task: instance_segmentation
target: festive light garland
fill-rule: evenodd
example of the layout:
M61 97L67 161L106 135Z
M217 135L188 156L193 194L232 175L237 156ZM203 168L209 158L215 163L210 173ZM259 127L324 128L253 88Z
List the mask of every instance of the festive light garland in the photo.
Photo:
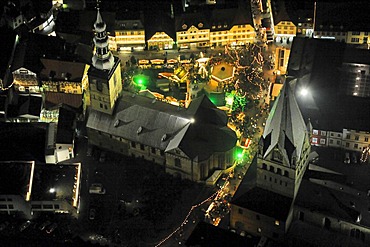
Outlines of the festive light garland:
M222 187L210 196L201 202L195 205L193 205L189 211L181 224L171 233L166 237L160 241L159 242L155 247L159 247L161 245L169 239L181 229L188 221L188 219L193 211L197 208L210 201L214 199L211 198L214 198L215 200L219 199L220 195L222 195L224 189L227 183L231 177L232 172L233 174L233 169L231 169L226 179L225 178L225 182Z

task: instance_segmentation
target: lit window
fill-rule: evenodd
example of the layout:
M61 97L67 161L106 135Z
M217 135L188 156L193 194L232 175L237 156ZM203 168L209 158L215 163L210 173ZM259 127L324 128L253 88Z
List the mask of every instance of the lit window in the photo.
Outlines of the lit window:
M281 223L277 220L275 220L275 225L279 226L280 224Z

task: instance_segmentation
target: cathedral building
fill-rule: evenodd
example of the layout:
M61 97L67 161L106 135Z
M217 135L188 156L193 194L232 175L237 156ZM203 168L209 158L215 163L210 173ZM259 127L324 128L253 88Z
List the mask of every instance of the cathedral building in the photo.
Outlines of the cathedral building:
M260 141L256 161L256 169L251 169L247 172L255 172L255 183L246 193L236 194L232 202L232 206L230 218L231 226L236 229L246 231L258 236L263 236L280 241L284 239L285 234L288 230L293 217L293 205L302 180L303 175L308 165L308 158L311 150L308 131L299 109L292 90L291 90L288 78L283 87L280 94L274 104L270 114L267 120L265 129Z
M227 115L219 109L205 96L194 99L187 109L121 90L122 88L120 62L108 49L108 38L105 30L106 26L98 10L97 19L94 25L95 33L94 41L96 49L88 73L91 104L87 121L87 131L90 145L96 146L102 149L147 160L162 166L164 171L179 177L195 181L205 181L216 170L222 170L232 166L234 159L234 149L236 142L236 134L227 127Z

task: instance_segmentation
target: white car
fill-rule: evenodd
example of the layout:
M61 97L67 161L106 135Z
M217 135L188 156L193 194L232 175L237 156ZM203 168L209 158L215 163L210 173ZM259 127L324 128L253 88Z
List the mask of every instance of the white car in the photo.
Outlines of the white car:
M19 230L22 232L23 231L30 226L31 222L31 221L28 220L20 226Z

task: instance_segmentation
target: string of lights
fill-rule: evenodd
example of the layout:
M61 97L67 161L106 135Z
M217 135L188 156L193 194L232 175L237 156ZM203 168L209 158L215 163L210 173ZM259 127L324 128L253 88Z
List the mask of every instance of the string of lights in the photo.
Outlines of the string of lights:
M188 219L192 212L197 208L209 201L218 194L219 190L212 194L212 195L201 202L195 205L193 205L189 211L181 224L171 233L159 242L155 247L157 247L161 245L169 239L181 229L188 221Z
M210 196L201 202L195 205L193 205L189 211L180 225L172 232L160 241L158 243L155 247L159 247L160 246L169 239L175 234L179 231L180 231L183 226L188 222L188 219L193 211L197 208L210 201L214 198L215 200L219 199L220 195L222 195L224 189L227 185L231 176L232 172L233 174L233 169L231 169L228 174L228 175L225 180L225 182L221 188L220 188Z

